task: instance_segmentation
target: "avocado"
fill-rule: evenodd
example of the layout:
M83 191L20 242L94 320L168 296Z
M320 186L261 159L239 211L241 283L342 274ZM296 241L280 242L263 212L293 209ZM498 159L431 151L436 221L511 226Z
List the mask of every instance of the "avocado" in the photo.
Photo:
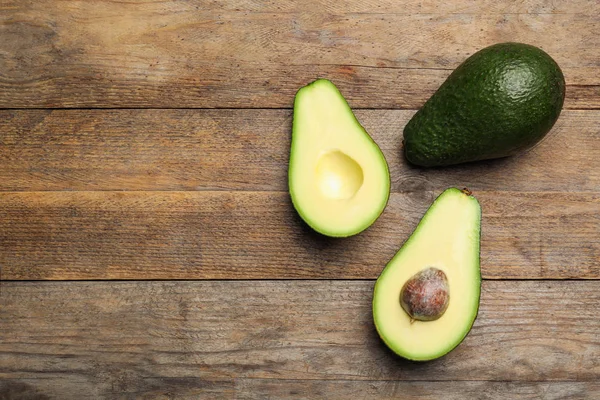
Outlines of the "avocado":
M404 129L404 150L407 160L413 164L426 167L439 166L510 156L530 148L546 135L559 117L565 97L565 82L563 74L556 62L546 53L537 47L520 43L501 43L483 49L472 55L458 67L407 124Z
M333 83L327 80L319 79L300 89L295 96L291 146L288 175L289 192L294 206L300 216L308 225L321 234L333 237L346 237L359 233L371 225L382 213L388 201L390 190L390 178L387 163L379 147L360 124L342 95Z
M354 235L368 228L381 214L387 203L390 193L390 177L387 163L383 154L377 145L358 121L342 95L332 82L324 79L319 79L300 89L296 95L294 102L294 114L288 178L289 189L292 202L298 213L307 224L321 234L334 237L344 237Z
M373 318L379 336L392 351L407 359L419 361L431 360L443 356L459 345L469 332L478 313L481 281L480 268L480 229L481 211L478 201L465 189L450 188L444 191L432 204L412 234L383 270L375 284L373 298Z

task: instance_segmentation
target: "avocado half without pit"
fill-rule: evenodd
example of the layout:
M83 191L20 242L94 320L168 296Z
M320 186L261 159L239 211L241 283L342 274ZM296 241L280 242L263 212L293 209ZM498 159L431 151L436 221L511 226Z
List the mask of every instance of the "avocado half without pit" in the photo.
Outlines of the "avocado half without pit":
M452 188L446 190L434 201L410 237L383 270L375 284L373 300L373 317L378 334L388 347L397 354L410 360L425 361L441 357L459 345L469 332L476 318L479 306L481 281L480 270L480 230L481 212L479 204L469 191Z
M300 89L295 96L291 146L288 176L289 190L294 207L305 222L319 233L334 237L347 237L358 233L369 227L383 211L388 201L390 190L390 178L387 163L380 149L358 121L344 98L332 82L320 79Z

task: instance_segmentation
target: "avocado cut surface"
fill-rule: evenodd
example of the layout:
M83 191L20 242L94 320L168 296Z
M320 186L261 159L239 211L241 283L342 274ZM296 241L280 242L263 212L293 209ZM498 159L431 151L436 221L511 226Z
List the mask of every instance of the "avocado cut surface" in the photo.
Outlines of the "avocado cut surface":
M345 237L359 233L371 225L383 211L388 201L390 190L390 178L387 163L380 149L357 120L346 101L331 81L320 79L300 89L295 96L291 148L288 175L289 190L293 204L299 214L308 225L321 234L334 237Z
M537 47L520 43L502 43L487 47L472 55L459 66L415 115L404 128L404 153L409 162L424 167L442 166L514 155L531 147L542 139L550 130L558 118L563 105L565 94L565 82L563 74L556 62L546 53Z
M478 201L471 195L454 187L443 192L430 207L410 237L383 270L375 284L373 300L373 315L376 328L381 338L392 351L405 358L418 361L425 361L443 356L459 345L469 332L476 318L479 305L481 280L480 267L480 229L481 211ZM401 292L406 282L421 272L430 268L443 271L447 280L449 299L447 307L439 319L427 321L414 320L401 306Z

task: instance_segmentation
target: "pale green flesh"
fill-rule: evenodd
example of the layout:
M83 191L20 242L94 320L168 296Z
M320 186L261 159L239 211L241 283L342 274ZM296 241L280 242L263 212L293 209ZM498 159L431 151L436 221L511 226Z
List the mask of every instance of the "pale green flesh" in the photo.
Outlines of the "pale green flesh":
M381 338L392 351L407 359L422 361L434 359L443 356L456 347L469 332L477 315L479 305L481 281L479 260L480 244L480 225L481 213L479 204L476 199L452 187L439 196L429 209L411 236L384 269L375 285L373 301L373 312L375 325ZM400 292L405 282L418 272L429 267L434 267L444 271L448 279L450 298L448 308L441 318L434 321L412 321L400 304Z
M326 80L318 80L299 90L295 98L292 138L288 177L289 189L293 204L304 221L315 230L325 235L336 237L345 237L359 233L371 225L379 216L386 206L390 190L390 180L387 163L380 149L356 119L344 98L333 84Z

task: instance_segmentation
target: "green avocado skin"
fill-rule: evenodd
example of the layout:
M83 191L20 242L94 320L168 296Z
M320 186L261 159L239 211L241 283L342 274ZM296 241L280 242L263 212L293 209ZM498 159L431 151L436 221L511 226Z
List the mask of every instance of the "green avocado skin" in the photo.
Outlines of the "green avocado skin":
M534 46L520 43L500 43L483 49L471 56L458 67L408 123L404 130L404 150L406 158L413 164L426 167L443 166L481 160L510 156L531 147L546 135L559 117L565 97L565 82L563 74L556 62L544 51Z

